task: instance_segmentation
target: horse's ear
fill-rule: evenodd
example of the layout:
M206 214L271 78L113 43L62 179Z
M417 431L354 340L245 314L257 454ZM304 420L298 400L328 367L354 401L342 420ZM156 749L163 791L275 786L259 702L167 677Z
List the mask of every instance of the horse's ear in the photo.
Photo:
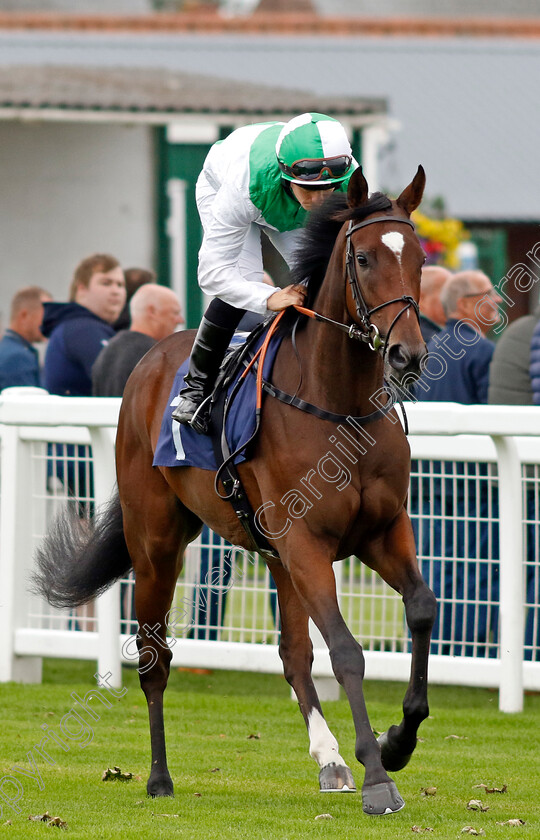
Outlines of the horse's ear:
M352 209L360 206L367 201L369 188L366 180L363 174L362 167L359 165L353 173L349 181L347 193L347 200L348 206Z
M397 205L403 209L409 216L417 208L421 202L425 186L426 180L425 171L420 164L412 181L403 191L397 200Z

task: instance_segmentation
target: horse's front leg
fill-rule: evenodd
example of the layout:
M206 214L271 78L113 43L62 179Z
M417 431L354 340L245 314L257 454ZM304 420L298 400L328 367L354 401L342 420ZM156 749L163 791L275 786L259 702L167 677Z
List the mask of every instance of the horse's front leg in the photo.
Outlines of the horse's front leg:
M407 764L417 744L417 732L421 723L429 714L427 691L428 662L431 632L436 617L437 607L435 596L423 579L418 568L414 536L408 515L404 510L381 540L368 547L369 557L366 561L391 586L402 595L404 604L407 623L411 633L412 653L410 679L403 703L403 719L399 725L391 727L379 737L383 764L387 770L398 771Z
M355 756L365 766L365 776L362 789L363 809L369 815L382 815L396 812L404 806L404 802L382 764L380 747L371 729L363 695L364 659L362 649L347 627L338 606L332 562L333 553L331 548L308 532L297 527L294 534L288 533L286 546L280 548L281 555L289 571L296 591L305 610L319 628L328 647L335 676L346 692L350 705L356 732Z
M279 652L283 663L285 677L295 692L299 706L307 727L310 745L309 750L311 756L319 766L319 783L321 792L355 792L356 788L350 769L340 754L338 742L327 725L311 675L311 669L313 658L311 640L309 634L309 618L302 605L295 590L289 573L281 566L272 566L272 574L277 586L281 621L281 631Z

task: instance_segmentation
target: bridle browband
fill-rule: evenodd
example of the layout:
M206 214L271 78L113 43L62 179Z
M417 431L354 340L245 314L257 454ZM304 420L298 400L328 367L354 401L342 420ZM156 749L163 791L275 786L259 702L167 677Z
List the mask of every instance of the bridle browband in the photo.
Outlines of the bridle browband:
M360 325L360 329L354 325L349 329L350 337L366 341L371 349L375 351L382 350L383 357L385 356L390 334L401 315L412 307L419 319L419 306L412 296L406 295L386 301L384 303L370 309L367 305L361 290L356 269L355 257L351 239L353 233L371 224L392 222L406 224L415 230L414 223L408 219L389 215L382 215L354 224L350 220L346 235L347 240L346 251L346 276L351 288L351 291ZM395 317L389 328L384 343L380 337L378 328L371 321L372 314L394 303L403 302L405 305Z

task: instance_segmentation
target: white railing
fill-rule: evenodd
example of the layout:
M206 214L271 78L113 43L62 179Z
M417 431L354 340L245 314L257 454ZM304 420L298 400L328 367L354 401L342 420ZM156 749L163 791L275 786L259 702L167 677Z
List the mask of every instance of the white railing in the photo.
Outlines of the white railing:
M538 620L540 497L539 409L425 403L407 408L413 461L411 515L416 529L423 574L440 596L441 618L434 633L430 670L431 682L499 688L500 709L514 712L522 708L524 689L540 690L540 652ZM119 686L122 661L135 661L129 600L133 582L123 582L121 615L119 583L96 601L95 615L55 610L28 592L27 580L35 550L56 511L75 502L87 510L106 501L114 485L114 442L120 399L58 398L31 389L9 389L0 396L1 469L0 530L0 634L0 680L39 681L43 656L97 659L99 673L110 671ZM279 623L271 581L259 556L216 542L208 534L188 549L185 569L176 588L174 635L170 640L174 666L242 669L280 673L282 668L277 649ZM343 616L365 651L368 678L407 680L410 666L409 641L400 598L354 557L335 567ZM333 679L328 653L314 630L314 676ZM74 452L55 453L55 444L73 444ZM69 469L74 477L68 494L65 477ZM201 576L201 564L210 570ZM89 480L93 463L93 488ZM475 548L486 543L479 555Z

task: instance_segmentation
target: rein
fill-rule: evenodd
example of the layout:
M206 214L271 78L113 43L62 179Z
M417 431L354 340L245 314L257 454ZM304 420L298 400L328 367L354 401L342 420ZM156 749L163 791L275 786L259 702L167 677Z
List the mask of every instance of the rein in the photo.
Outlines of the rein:
M395 222L409 225L415 231L415 226L410 220L394 216L379 216L359 223L355 225L350 221L346 234L347 239L346 256L346 278L350 285L360 324L355 323L348 325L301 306L294 305L295 309L300 313L317 321L330 324L347 334L349 338L366 342L372 350L379 352L382 348L384 357L388 341L392 330L399 319L411 306L419 319L419 306L412 296L406 295L386 301L378 306L369 309L363 296L357 274L351 237L357 230L374 223ZM401 302L406 304L398 313L391 324L384 342L381 338L378 329L371 321L371 315L389 305ZM273 323L278 322L283 313L280 313Z
M371 224L392 222L406 224L415 230L413 222L408 219L395 216L379 216L354 224L351 219L346 234L347 239L346 254L346 278L350 285L360 324L355 323L348 325L301 306L293 305L298 312L317 321L327 323L346 333L349 338L368 343L369 348L376 352L381 351L384 359L390 335L399 318L411 307L419 318L419 306L412 296L406 295L386 301L378 306L369 309L363 296L358 278L351 239L352 234L358 230ZM327 411L287 393L263 379L263 366L268 346L286 310L283 310L274 318L263 343L241 375L240 380L244 379L252 367L257 364L256 410L260 413L262 405L262 390L279 400L320 418L334 422L344 422L348 416ZM371 315L389 305L401 302L405 304L393 320L384 341L381 338L378 329L371 321ZM397 400L389 398L387 404L368 415L353 418L360 424L368 423L388 413Z

